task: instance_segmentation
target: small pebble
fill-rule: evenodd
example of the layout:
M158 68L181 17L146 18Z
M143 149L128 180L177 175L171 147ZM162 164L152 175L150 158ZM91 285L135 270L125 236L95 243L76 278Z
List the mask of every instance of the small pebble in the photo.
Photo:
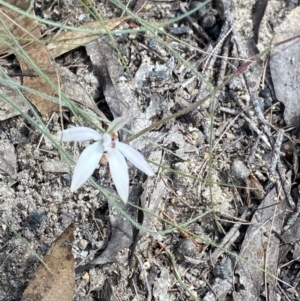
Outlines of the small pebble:
M88 256L89 252L87 251L81 251L80 254L81 258L86 258Z
M271 97L267 98L265 98L264 105L264 110L266 110L271 107L272 103L273 102Z
M215 16L211 14L206 14L208 15L205 15L201 21L201 24L203 28L208 29L214 26L216 22L216 18Z
M263 112L265 108L264 99L260 97L257 98L258 104L259 106L262 112Z
M146 270L150 269L151 265L152 264L148 261L145 261L144 263L144 267Z
M193 33L192 29L188 26L182 26L180 27L175 27L170 29L170 33L174 35L192 34Z
M203 145L205 141L204 142L205 138L204 135L200 130L198 133L197 146L203 146Z
M78 247L79 245L79 248L83 250L86 249L87 245L88 245L88 241L84 239L80 239L79 242Z
M267 88L264 89L259 92L259 97L265 98L263 99L269 98L271 97L271 93L269 89Z
M152 50L156 51L157 49L157 44L156 40L152 39L148 42L148 47Z
M214 270L214 272L213 270L215 276L223 279L227 279L229 277L228 272L228 271L225 267L221 265L217 265Z
M87 281L88 282L90 278L89 273L88 274L87 272L83 274L82 279Z
M192 257L196 256L197 250L197 248L194 242L191 240L187 238L182 238L184 239L180 239L180 240L175 247L175 252L174 252L176 256L179 260L183 260L185 255L186 256Z
M41 225L45 218L46 218L47 214L45 211L40 212L38 211L34 211L30 213L28 220L28 224L31 229L36 229L40 228Z
M242 127L242 129L245 133L248 137L249 135L249 137L254 135L254 131L252 127L247 123L245 123Z
M128 35L128 38L131 40L135 40L136 38L136 34L131 33L131 34Z
M243 180L249 177L250 173L250 171L246 165L245 165L243 161L237 160L233 162L232 167L232 172L235 178L237 179L241 179Z
M80 14L78 17L79 22L80 21L85 21L83 20L87 17L83 14Z
M193 17L196 17L198 12L199 17L203 17L207 12L207 10L205 6L204 6L195 13L194 12ZM194 9L200 5L202 5L202 1L192 1L189 6L190 11L191 10Z
M52 203L53 204L50 204L49 208L50 212L55 213L55 215L58 211L57 206L56 205Z

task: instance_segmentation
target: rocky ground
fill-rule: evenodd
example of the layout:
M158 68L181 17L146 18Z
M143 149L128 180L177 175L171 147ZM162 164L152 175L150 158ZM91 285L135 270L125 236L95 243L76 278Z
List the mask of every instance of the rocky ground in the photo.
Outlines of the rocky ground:
M37 123L44 122L52 135L62 128L81 125L106 128L103 116L111 120L126 113L129 107L132 112L132 119L126 130L119 132L119 137L143 153L155 172L155 177L147 177L129 163L130 181L129 205L114 198L115 188L104 156L92 178L111 195L107 197L88 183L73 194L70 190L72 174L66 161L57 148L34 124L7 105L4 95L17 102L17 96L8 92L3 73L0 78L0 210L1 216L0 239L0 301L19 300L40 263L34 251L43 258L57 237L73 222L75 226L72 248L76 274L74 300L153 300L157 301L176 300L299 300L299 190L298 186L299 122L299 46L297 24L300 17L298 1L216 0L197 10L202 1L130 1L122 3L139 17L134 18L119 5L109 1L34 1L34 13L42 19L78 27L93 21L92 11L98 12L104 21L125 17L112 26L124 31L116 34L114 43L108 36L101 36L63 54L54 54L48 49L62 82L62 89L91 120L86 119L70 109L35 116L27 106L21 108ZM0 58L1 70L10 75L21 71L14 52ZM77 158L90 142L62 143L66 153ZM185 108L186 113L156 126L132 141L131 136ZM51 34L51 24L38 24L44 40ZM144 22L163 25L140 32L135 30L145 26ZM211 92L232 74L237 74L227 85ZM167 23L193 9L194 13L187 18ZM271 52L263 53L272 43L274 47ZM187 109L199 101L196 109ZM7 1L17 6L19 1ZM210 92L210 98L200 102ZM117 44L119 52L113 51Z

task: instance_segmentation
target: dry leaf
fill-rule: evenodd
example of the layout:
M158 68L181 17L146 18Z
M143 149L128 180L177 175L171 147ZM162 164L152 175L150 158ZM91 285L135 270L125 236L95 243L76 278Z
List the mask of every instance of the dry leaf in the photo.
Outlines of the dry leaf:
M114 262L118 260L120 256L121 250L127 250L131 245L133 241L133 227L130 221L126 219L122 218L122 213L117 210L113 205L109 203L110 218L111 228L111 236L107 246L103 252L98 256L84 266L79 266L76 270L76 274L80 273L89 268L91 268L97 265L109 263ZM130 206L126 206L122 201L118 201L118 204L128 215L133 216L136 214L136 210ZM130 199L138 199L134 197Z
M104 119L106 119L106 117L103 112L99 109L92 98L87 92L85 88L78 82L77 77L77 76L68 69L65 67L58 67L58 72L59 72L62 84L61 87L62 92L69 98L87 108L91 110Z
M74 239L73 233L74 231L74 224L71 224L55 241L51 249L43 259L45 265L51 270L52 274L47 270L43 264L40 265L31 281L25 291L21 300L22 301L73 301L75 277L74 268L74 257L73 257L71 244Z
M23 46L29 43L28 38L31 40L28 35L37 25L32 22L28 22L28 18L22 17L24 16L19 15L15 12L8 9L0 5L0 17L3 22L7 26L11 33L13 33L18 40L19 44ZM1 40L4 40L4 42L0 44L0 53L3 54L8 53L12 53L11 48L7 44L13 45L14 42L7 33L2 23L0 27ZM30 1L26 0L22 1L12 0L5 1L25 11L29 7ZM25 28L29 32L27 33L25 32ZM26 37L27 34L27 39Z
M58 75L55 67L48 56L54 58L78 47L98 38L100 34L88 34L80 32L61 32L59 35L55 34L49 37L47 47L40 41L41 37L37 21L17 14L16 12L0 6L0 16L5 25L9 28L11 34L17 38L20 45L29 57L49 79L54 85L58 86ZM59 106L55 103L38 95L28 92L24 92L27 97L37 108L43 115L58 110ZM23 85L31 88L48 95L53 96L55 92L43 77L33 77L23 76ZM123 17L114 19L108 20L103 28L98 22L92 22L79 27L83 29L104 30L102 29L111 30L129 17ZM5 42L0 44L0 54L11 53L17 47L14 42L9 36L4 27L0 27L0 34L6 37ZM23 73L36 73L31 65L26 63L22 57L17 55ZM28 9L30 1L24 1L10 0L9 3L18 7L24 10ZM48 53L47 48L51 51ZM11 48L6 45L11 45Z
M118 81L120 77L124 72L124 68L119 62L114 48L109 39L109 37L104 37L86 45L86 49L87 53L90 58L93 65L94 73L99 80L101 86L107 103L114 117L115 118L124 115L128 110L128 104L123 100L123 96L119 89L118 85Z
M264 285L269 288L274 292L276 292L275 288L277 284L276 276L272 277L269 275L276 275L277 270L280 242L277 236L273 235L273 231L277 233L281 233L286 211L287 203L285 199L277 203L279 195L275 186L266 196L253 216L241 246L239 256L257 266L252 266L242 260L237 260L234 273L237 277L240 289L232 293L234 301L259 300L259 297L264 289ZM288 172L285 176L289 184L289 190L291 183L291 172ZM269 274L265 274L259 269L266 269ZM269 300L276 300L276 297L273 297Z
M287 125L290 126L299 125L300 107L299 97L300 89L299 83L300 73L300 39L298 38L272 48L270 60L270 69L274 88L277 99L284 104L285 108L284 113L284 119ZM297 36L299 33L300 7L295 8L277 28L273 40L273 44L275 44Z
M0 139L0 170L2 170L11 176L14 176L16 173L17 165L17 161L15 149L12 143L8 140L1 141Z
M0 28L0 33L7 38L0 48L1 53L8 51L5 45L6 43L10 44L13 49L17 49L15 53L20 63L21 69L23 73L36 73L32 65L35 64L49 79L54 85L58 86L58 76L54 67L48 55L46 47L41 41L41 35L39 30L38 21L22 16L15 12L5 7L1 7L0 12L0 17L3 23L8 27L10 32L18 41L19 45L23 47L23 50L33 63L28 64L23 58L24 57L17 54L18 46L13 40L9 38L9 34L4 27ZM42 114L46 114L55 111L59 110L59 105L41 96L29 92L25 92L26 97L33 103ZM56 93L42 76L33 77L23 76L23 85L45 94L52 96ZM30 6L30 1L22 1L10 0L9 3L26 10ZM30 14L34 14L33 10Z
M94 40L95 40L101 36L100 34L88 34L83 32L71 31L67 31L65 32L61 32L58 36L55 34L47 38L46 42L48 51L52 58L55 58L61 55L78 47L86 44ZM99 22L91 22L78 27L79 29L102 30L106 29L108 31L113 29L127 19L129 17L121 17L119 18L111 19L104 22L104 26L103 28Z
M28 110L28 106L24 101L22 95L19 94L17 89L16 89L11 86L6 82L5 83L3 82L1 76L0 79L0 93L6 96L7 98L8 99L13 100L15 105L19 107L19 109L23 111L27 111ZM20 115L19 111L15 110L8 102L6 102L4 98L0 97L0 121L2 121L10 118L16 116ZM15 79L15 80L11 79L17 84L15 85L20 85L20 81Z

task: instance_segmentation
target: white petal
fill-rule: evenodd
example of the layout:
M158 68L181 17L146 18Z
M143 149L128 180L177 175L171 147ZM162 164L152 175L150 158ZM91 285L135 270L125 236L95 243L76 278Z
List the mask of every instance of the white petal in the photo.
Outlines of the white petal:
M105 152L106 151L110 149L112 144L112 138L109 134L105 133L103 134L102 143L104 147Z
M101 143L99 142L95 142L84 150L80 156L75 168L74 171L71 187L71 191L73 192L74 191L83 185L89 178L90 177L97 166L103 154L103 147Z
M126 158L128 160L139 169L145 173L149 176L153 176L154 174L153 170L151 168L147 162L144 158L142 154L135 149L128 145L124 143L117 141L116 143L116 147Z
M75 141L95 140L96 141L101 139L103 135L99 133L95 130L87 127L72 127L74 128L70 128L63 131L59 131L57 134L57 140L66 142Z
M123 116L115 118L111 123L108 128L106 132L109 133L116 133L127 123L128 123L131 117L131 110L128 110L126 114Z
M115 148L110 148L107 153L109 164L111 175L115 185L118 193L122 200L126 203L128 199L129 189L129 181L128 168L125 159L121 153Z

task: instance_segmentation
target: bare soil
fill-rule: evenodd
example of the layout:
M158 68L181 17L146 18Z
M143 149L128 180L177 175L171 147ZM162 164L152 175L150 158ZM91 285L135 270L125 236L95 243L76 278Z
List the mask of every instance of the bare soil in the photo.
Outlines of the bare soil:
M243 74L238 76L195 110L172 120L131 142L133 146L162 167L151 164L157 176L148 178L130 164L130 202L145 208L147 213L118 201L119 207L143 227L139 230L97 190L87 184L74 193L70 192L71 172L51 142L20 115L0 120L0 215L7 224L0 223L0 301L21 300L24 291L40 262L30 248L43 257L55 239L74 221L75 227L73 251L76 261L76 282L73 300L123 300L150 301L193 300L299 300L299 237L298 128L290 124L282 103L277 99L270 70L270 57L268 53L249 66ZM292 10L299 5L298 1L234 1L218 0L195 12L191 17L163 27L166 32L176 37L179 41L172 40L167 34L145 32L116 35L116 42L129 69L123 68L107 36L56 58L57 65L69 69L100 111L110 120L123 114L130 106L134 116L128 128L134 134L155 122L191 105L208 94L212 89L192 72L191 66L215 87L252 57L269 46L276 31ZM200 2L175 1L131 1L124 3L130 10L137 11L142 7L138 15L149 22L157 23L170 20L196 7ZM35 13L41 17L78 26L93 19L78 1L63 0L51 5L49 1L35 1ZM65 128L80 124L70 111L64 111L62 121L59 112L43 117L53 135L60 129L63 122ZM104 20L119 17L123 12L108 1L85 1L100 13ZM116 192L109 174L107 161L102 160L92 177L112 194ZM64 144L65 149L76 158L90 142ZM0 61L9 73L19 68L12 55ZM138 22L130 18L119 27L125 29L140 27ZM190 66L186 66L169 48L177 51ZM131 136L125 131L119 134L123 141ZM41 24L41 30L46 32L48 27ZM180 225L181 229L174 229L172 225ZM106 126L96 118L100 126ZM288 71L293 76L293 67Z

